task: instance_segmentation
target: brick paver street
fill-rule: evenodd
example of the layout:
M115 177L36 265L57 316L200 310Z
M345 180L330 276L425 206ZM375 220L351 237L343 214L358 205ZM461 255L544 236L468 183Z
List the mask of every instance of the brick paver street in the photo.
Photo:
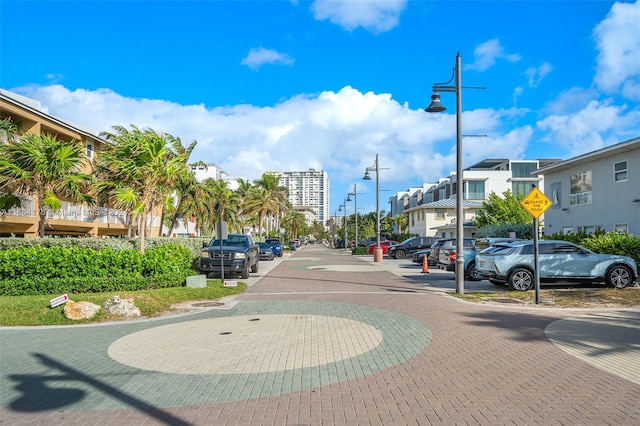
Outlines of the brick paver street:
M640 417L640 309L612 309L584 310L480 304L462 301L446 294L456 287L451 273L435 271L425 275L407 260L386 259L380 264L319 245L311 245L268 265L262 261L259 279L251 278L247 292L226 300L221 307L196 308L190 313L150 319L89 326L0 328L0 425L50 424L131 425L471 425L639 425ZM468 283L468 291L492 286L485 283Z

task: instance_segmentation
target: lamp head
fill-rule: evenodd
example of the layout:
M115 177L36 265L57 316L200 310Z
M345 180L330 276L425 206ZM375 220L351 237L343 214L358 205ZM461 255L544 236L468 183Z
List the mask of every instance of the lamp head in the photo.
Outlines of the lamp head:
M342 211L342 207L344 206L340 205L338 211Z
M364 177L363 176L362 180L371 180L371 178L368 171L366 171Z
M350 194L349 194L345 201L350 202L352 201L350 197Z
M440 101L440 97L439 93L434 91L434 92L431 97L432 100L430 105L424 110L427 112L442 112L446 110L446 108Z

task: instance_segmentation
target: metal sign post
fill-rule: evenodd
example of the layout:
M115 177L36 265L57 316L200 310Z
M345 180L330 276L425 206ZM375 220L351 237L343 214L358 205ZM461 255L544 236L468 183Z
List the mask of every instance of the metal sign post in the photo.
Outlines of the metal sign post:
M535 293L535 303L540 305L540 285L538 253L538 218L552 205L552 201L548 198L537 188L535 184L532 184L532 191L521 201L521 205L533 216L533 229L534 251L534 271Z
M534 272L535 294L535 303L540 305L540 279L538 271L539 269L539 255L538 232L538 220L535 216L533 219L533 229L534 251Z

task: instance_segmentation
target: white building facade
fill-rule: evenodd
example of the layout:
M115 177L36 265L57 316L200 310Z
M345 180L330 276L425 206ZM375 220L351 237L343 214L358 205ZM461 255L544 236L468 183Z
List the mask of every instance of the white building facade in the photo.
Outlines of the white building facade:
M600 230L607 232L615 231L640 236L640 137L638 137L554 164L549 165L536 171L537 174L544 177L544 193L552 200L552 204L545 212L544 233L548 235L559 233L590 233Z
M463 170L464 229L466 237L472 237L476 229L468 224L474 221L476 213L492 192L500 196L508 190L513 194L521 193L527 195L534 185L542 187L543 177L533 175L534 170L562 161L558 159L521 160L499 159L486 159ZM438 183L425 184L421 187L411 188L408 192L398 194L389 200L390 205L404 205L404 209L397 214L408 214L409 233L421 236L437 236L443 238L455 238L455 229L456 213L456 193L458 186L457 174L453 173L449 177L440 179ZM396 198L401 194L401 199Z
M310 169L306 171L272 172L268 172L280 178L280 185L286 188L289 192L289 201L295 207L303 207L313 212L313 215L304 215L308 221L313 220L319 222L325 226L330 217L329 209L330 191L330 186L327 172L320 170ZM308 223L311 226L314 222Z

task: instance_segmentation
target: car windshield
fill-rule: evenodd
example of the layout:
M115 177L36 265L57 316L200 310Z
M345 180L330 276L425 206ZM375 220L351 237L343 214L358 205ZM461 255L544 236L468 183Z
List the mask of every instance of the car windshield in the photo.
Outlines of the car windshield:
M249 247L249 242L247 236L230 236L226 239L222 239L222 245L225 246ZM212 246L220 246L221 243L219 239L213 239L209 245Z

